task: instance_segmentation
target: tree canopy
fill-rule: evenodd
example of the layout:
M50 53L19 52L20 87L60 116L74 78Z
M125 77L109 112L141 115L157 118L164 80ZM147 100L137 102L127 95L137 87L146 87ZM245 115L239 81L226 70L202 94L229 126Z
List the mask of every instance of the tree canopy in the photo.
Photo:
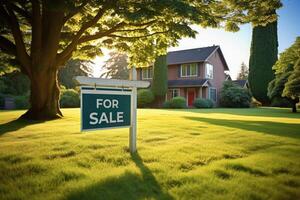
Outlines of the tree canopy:
M10 60L15 60L15 66L19 66L22 72L28 76L31 82L31 107L23 117L32 119L51 118L61 116L58 100L59 96L59 88L57 80L57 71L71 58L90 59L100 54L103 47L114 49L127 53L131 66L147 66L158 56L166 53L165 46L175 46L181 37L194 37L196 33L191 27L192 23L204 27L224 27L228 30L237 31L239 24L251 22L255 25L268 23L277 19L276 14L271 11L281 6L280 0L245 0L241 1L225 0L200 1L178 0L154 0L150 1L144 0L33 0L0 0L0 50L7 55L1 57L0 61L6 63Z
M300 48L300 37L297 37L293 45L292 45L283 52L281 53L279 58L273 67L273 69L275 72L275 78L269 83L268 90L268 95L271 99L283 97L289 100L293 105L293 112L296 112L296 105L299 101L299 96L300 92L299 87L299 70Z

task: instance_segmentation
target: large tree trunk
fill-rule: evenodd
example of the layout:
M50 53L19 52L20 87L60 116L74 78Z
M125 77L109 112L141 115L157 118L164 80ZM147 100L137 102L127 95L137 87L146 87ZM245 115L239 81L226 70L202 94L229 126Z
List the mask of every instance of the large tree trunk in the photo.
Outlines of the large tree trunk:
M59 103L59 96L60 92L58 83L57 76L58 71L54 68L49 68L45 70L38 70L33 72L30 78L31 84L31 94L30 99L31 107L26 113L21 116L21 118L25 119L42 120L53 119L62 117L62 112L61 114Z
M162 108L163 106L164 100L165 102L165 97L163 96L156 96L152 104L153 107L156 108Z

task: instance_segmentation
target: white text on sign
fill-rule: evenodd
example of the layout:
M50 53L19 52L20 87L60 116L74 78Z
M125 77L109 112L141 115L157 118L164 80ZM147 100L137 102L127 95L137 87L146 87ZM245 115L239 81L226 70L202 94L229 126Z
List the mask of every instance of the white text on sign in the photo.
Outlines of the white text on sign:
M107 123L105 124L116 123L120 123L124 122L124 118L123 117L124 113L122 112L116 112L114 116L113 113L114 112L103 112L101 113L93 112L89 114L90 119L89 124L93 125L98 124ZM97 99L96 101L96 105L97 109L112 109L110 108L116 109L118 108L119 102L117 99Z

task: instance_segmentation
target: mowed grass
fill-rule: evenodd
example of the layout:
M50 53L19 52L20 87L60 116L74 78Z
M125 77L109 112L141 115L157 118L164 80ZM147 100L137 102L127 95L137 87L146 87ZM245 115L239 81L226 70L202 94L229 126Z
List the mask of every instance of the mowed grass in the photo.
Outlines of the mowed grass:
M79 109L67 109L63 110L65 117L59 120L30 124L20 121L13 121L25 111L0 111L0 199L134 199L286 199L300 199L300 114L294 114L286 109L264 108L257 109L224 109L190 110L168 110L142 109L138 111L138 153L133 155L128 152L128 129L117 129L80 133Z

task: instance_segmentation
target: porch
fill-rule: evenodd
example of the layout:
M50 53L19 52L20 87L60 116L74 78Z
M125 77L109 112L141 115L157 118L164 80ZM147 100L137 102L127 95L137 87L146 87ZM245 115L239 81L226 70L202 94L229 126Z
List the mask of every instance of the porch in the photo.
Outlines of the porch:
M209 94L211 87L211 85L207 79L197 79L193 80L178 80L168 81L168 91L166 95L166 100L169 100L175 97L180 96L185 98L187 102L187 106L189 107L193 107L194 100L197 98L203 98L207 99L213 97L213 96ZM214 100L216 101L216 96L214 96Z
M208 87L184 87L182 88L169 88L166 96L166 100L170 100L171 99L178 96L184 97L187 101L187 106L192 108L194 100L197 98L208 98Z

